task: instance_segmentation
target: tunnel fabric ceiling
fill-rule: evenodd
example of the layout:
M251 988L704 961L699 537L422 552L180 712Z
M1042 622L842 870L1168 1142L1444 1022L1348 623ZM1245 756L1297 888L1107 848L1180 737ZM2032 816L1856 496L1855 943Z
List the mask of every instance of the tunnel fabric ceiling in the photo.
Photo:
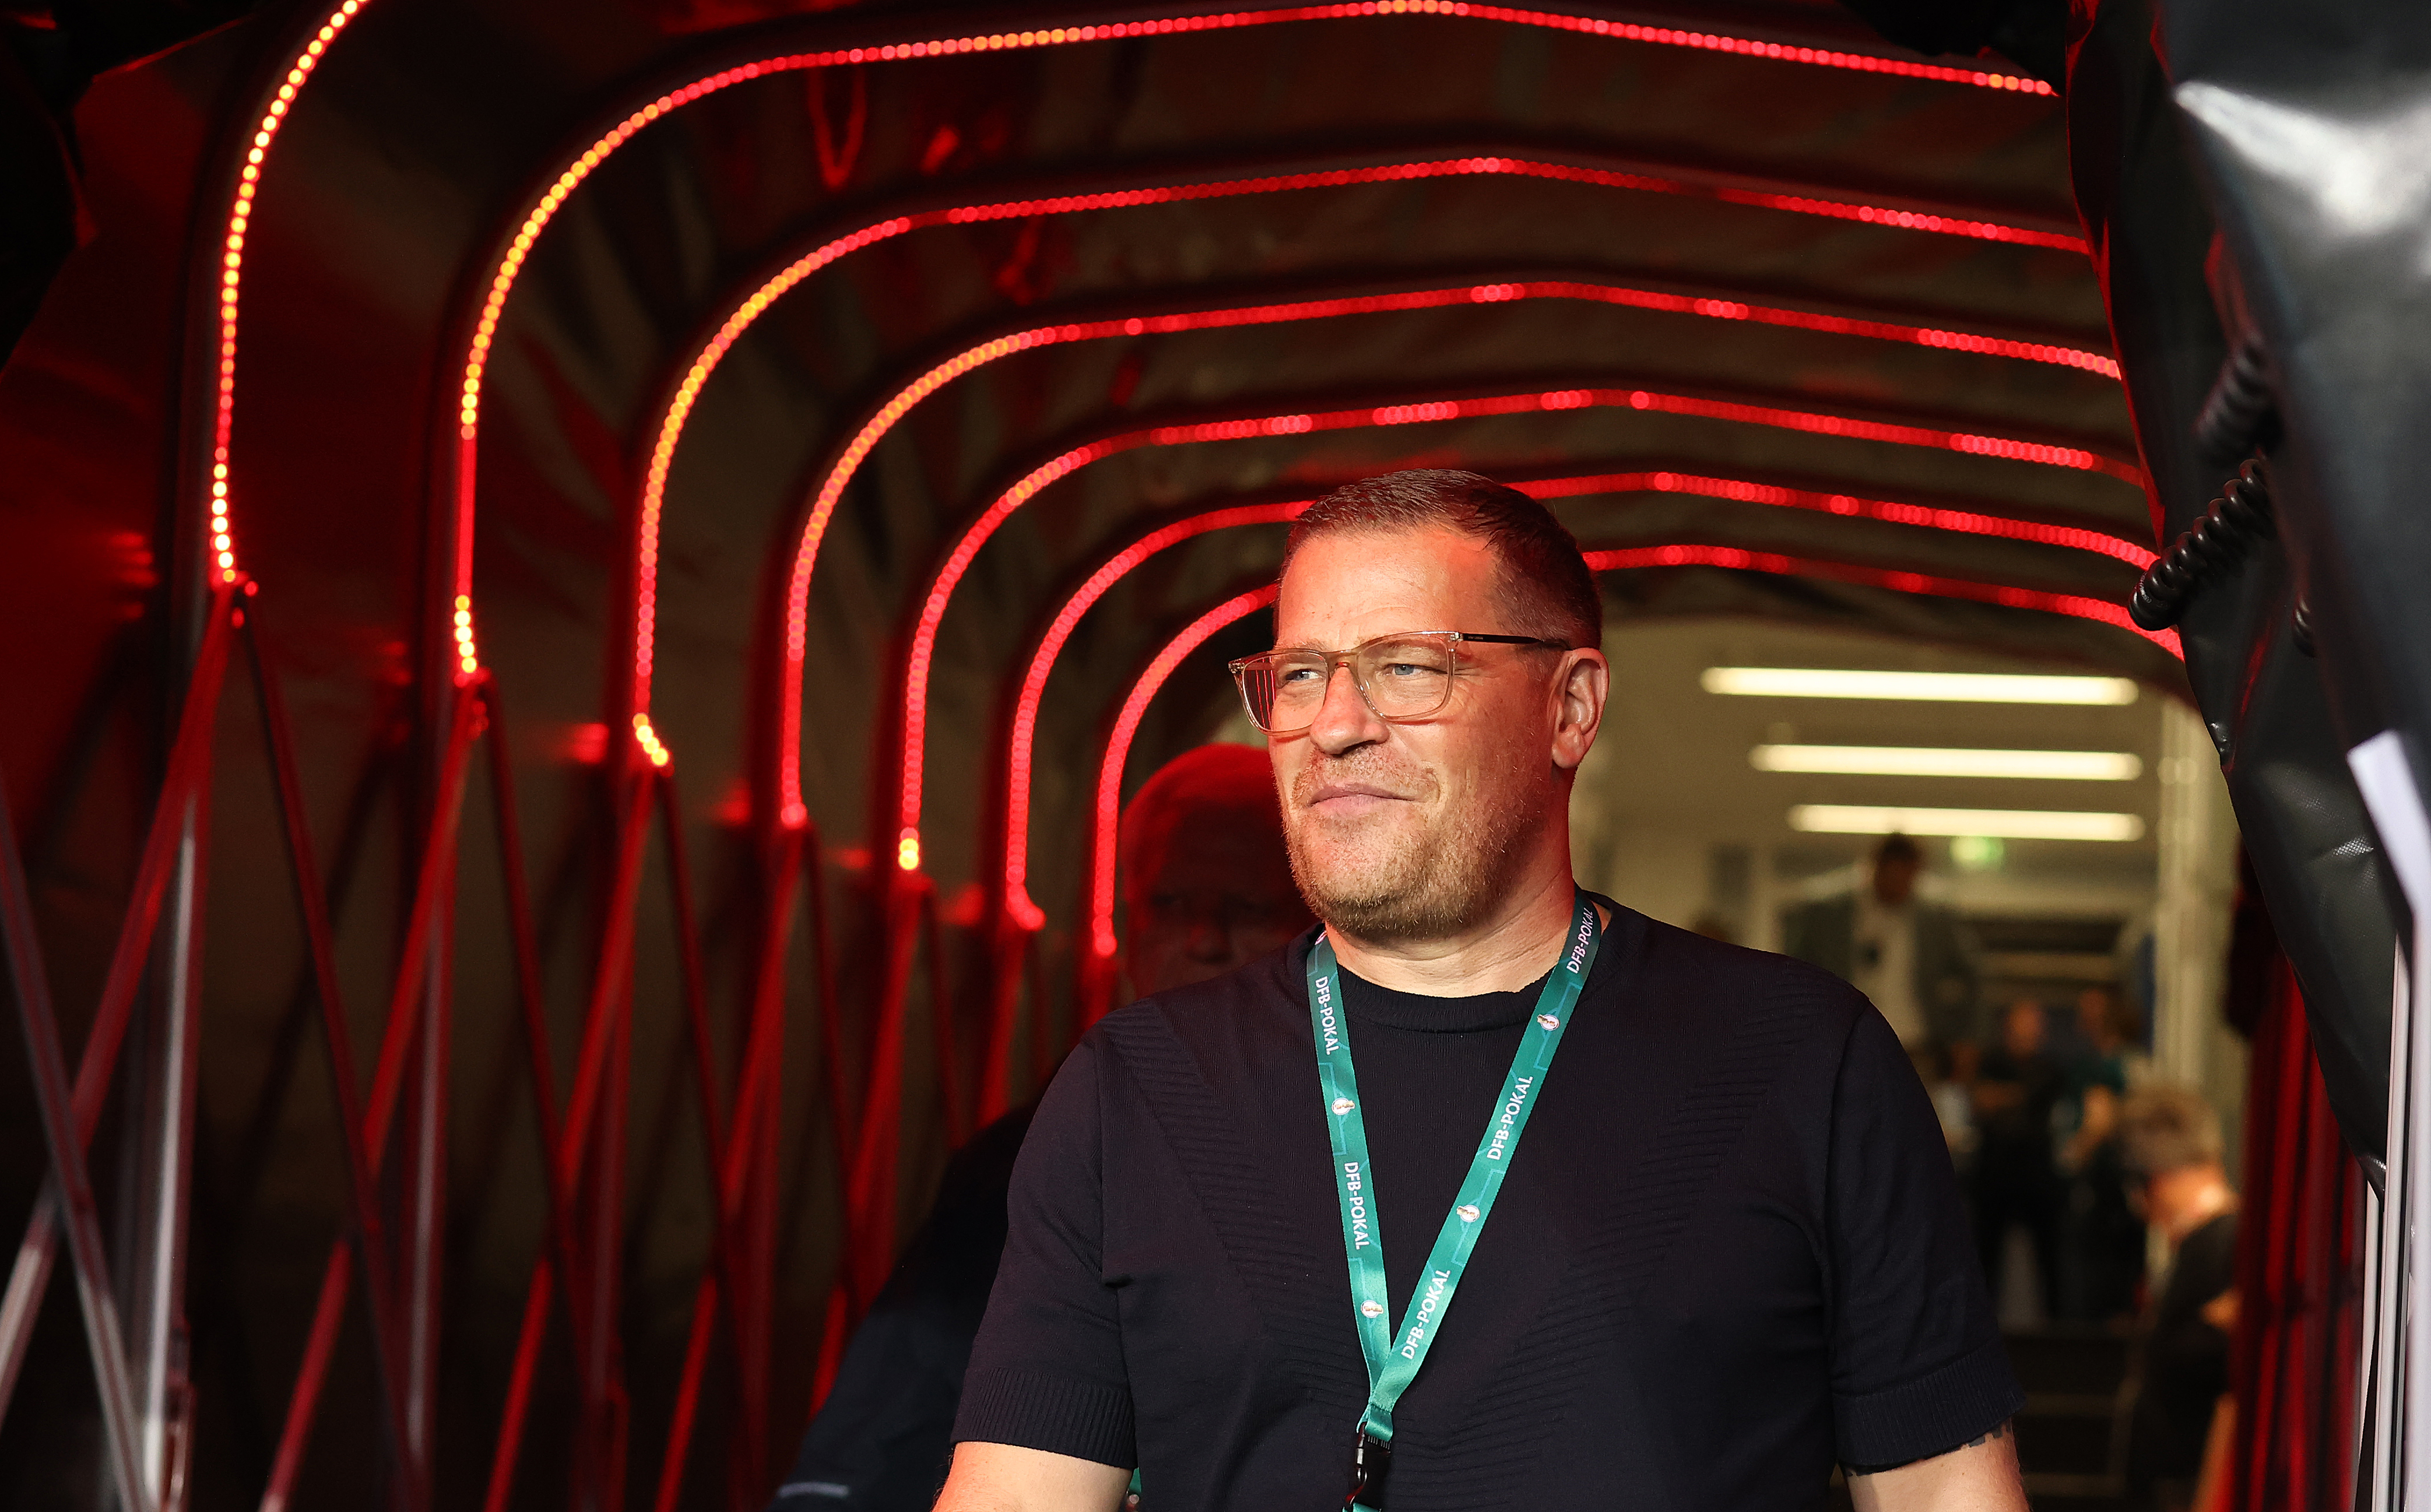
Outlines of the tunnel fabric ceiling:
M990 203L1020 190L1204 181L1249 169L1478 159L1675 166L1690 181L1762 179L1839 204L1941 205L1987 222L2066 232L2061 110L2052 98L1448 16L1329 20L770 75L693 102L635 135L578 188L529 254L485 374L474 580L481 647L535 727L580 726L613 709L627 538L651 427L713 315L820 235L880 220L899 204ZM1500 281L1541 273L1802 309L1864 310L1892 323L2107 347L2097 287L2081 254L1604 184L1480 175L1342 185L927 227L838 259L768 308L700 392L666 482L654 721L704 798L745 771L753 646L767 639L772 576L816 474L875 398L974 335L1087 315L1264 301L1319 290ZM379 0L332 47L267 174L249 238L233 469L241 552L328 672L360 688L414 634L418 563L464 299L506 205L595 118L612 119L700 50L726 63L817 45L817 24L733 29L723 8L454 8ZM887 643L964 516L1069 437L1201 411L1270 412L1504 388L1642 384L1888 412L2135 455L2114 381L2027 361L1677 313L1527 302L1194 331L1025 353L947 385L880 443L841 502L810 594L804 794L830 835L878 833L867 731L880 724ZM2143 538L2146 505L2133 486L2018 463L1684 419L1588 411L1174 447L1114 459L1042 496L981 552L938 633L933 770L972 773L1007 653L1076 563L1130 515L1214 495L1309 485L1402 462L1460 462L1494 473L1580 462L1790 476L1835 493L1941 500ZM2121 569L2080 555L1706 499L1686 507L1609 496L1565 506L1589 544L1698 536L2115 595ZM1268 531L1120 587L1068 648L1053 691L1084 731L1151 624L1272 557ZM949 10L830 23L843 41L957 34ZM1772 30L1862 45L1863 30L1831 8L1790 5L1762 15ZM197 81L243 52L234 38L168 63ZM944 824L930 866L957 880L976 863ZM21 363L38 383L49 324Z
M1314 183L917 225L837 256L765 305L685 402L656 542L650 723L673 753L695 820L714 837L771 810L786 586L818 486L879 405L935 364L1002 333L1147 315L1556 280L1686 296L1686 309L1501 296L1061 341L987 361L904 410L843 488L820 545L803 622L801 796L832 848L892 862L901 647L950 544L1026 474L1092 439L1171 426L1366 410L1382 424L1271 426L1118 450L1042 486L975 553L934 630L921 862L949 894L981 877L1002 701L1048 614L1108 553L1152 525L1404 464L1456 464L1519 479L1664 474L1752 485L1577 494L1556 506L1589 547L1692 543L1850 564L1864 581L1645 566L1605 580L1618 613L1762 613L2072 661L2171 684L2171 653L2117 627L1901 590L1902 572L2122 601L2137 571L2121 554L1765 502L1764 488L1967 512L2150 545L2134 438L2116 379L2080 365L1965 349L1973 336L2106 354L2101 291L2074 235L2059 102L2044 94L1506 20L1373 13L770 72L669 109L595 160L528 249L482 371L470 584L478 655L505 689L540 867L562 899L598 864L584 759L632 712L636 512L683 377L741 301L811 249L901 214L1121 189L1316 174ZM719 0L495 5L372 0L328 46L268 160L245 236L229 475L235 546L300 722L316 826L332 835L427 667L446 667L462 362L497 257L539 194L605 130L669 91L764 57L1019 28L1008 14L876 7L813 16ZM45 647L1 668L0 757L24 816L55 814L42 882L69 997L106 950L120 831L98 795L141 782L144 717L120 731L98 777L75 737L155 580L165 479L182 540L204 520L188 410L218 355L182 343L210 296L226 210L206 170L210 134L251 129L245 84L287 46L295 17L262 17L98 84L78 114L94 239L70 261L0 380L0 547L50 568L21 584L8 621ZM1073 628L1039 711L1030 892L1062 929L1081 926L1081 843L1103 730L1149 652L1207 609L1271 577L1282 529L1268 523L1207 532L1148 557ZM214 1011L267 1035L291 990L292 942L270 904L223 893L212 904ZM1894 57L1844 12L1816 3L1667 13L1559 11ZM1169 684L1134 745L1135 776L1212 730L1228 697L1215 654L1255 639L1255 618L1226 630ZM224 791L215 867L268 874L265 799ZM1431 419L1409 405L1586 390L1692 396L1697 405L1542 404ZM1970 450L1747 420L1760 411L1998 439ZM1958 333L1942 345L1746 317L1752 307ZM206 1102L250 1107L269 1074L241 1055L206 1067ZM391 942L360 926L344 966L372 1002ZM317 1207L293 1218L296 1255L327 1240ZM1447 162L1471 167L1380 176L1345 170ZM245 1252L292 1269L274 1232Z

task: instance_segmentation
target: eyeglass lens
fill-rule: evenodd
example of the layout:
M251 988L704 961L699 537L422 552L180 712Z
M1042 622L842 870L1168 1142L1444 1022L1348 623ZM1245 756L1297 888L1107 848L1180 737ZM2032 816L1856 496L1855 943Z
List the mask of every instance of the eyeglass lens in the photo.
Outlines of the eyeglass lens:
M1439 710L1447 700L1453 672L1450 637L1413 636L1368 643L1347 655L1354 682L1377 715L1388 719L1419 718ZM1318 716L1336 661L1323 652L1275 652L1242 668L1240 683L1252 719L1267 733L1291 733L1310 727Z

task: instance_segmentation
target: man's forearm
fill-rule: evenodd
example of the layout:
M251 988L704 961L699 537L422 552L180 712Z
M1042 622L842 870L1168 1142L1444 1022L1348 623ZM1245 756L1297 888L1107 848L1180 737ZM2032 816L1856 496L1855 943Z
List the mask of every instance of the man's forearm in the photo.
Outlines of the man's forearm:
M1080 1458L1009 1445L964 1441L956 1448L949 1475L936 1506L937 1512L1117 1512L1131 1479L1128 1470Z
M1887 1470L1849 1476L1852 1500L1858 1512L2028 1512L2009 1423L2005 1423L1949 1453Z

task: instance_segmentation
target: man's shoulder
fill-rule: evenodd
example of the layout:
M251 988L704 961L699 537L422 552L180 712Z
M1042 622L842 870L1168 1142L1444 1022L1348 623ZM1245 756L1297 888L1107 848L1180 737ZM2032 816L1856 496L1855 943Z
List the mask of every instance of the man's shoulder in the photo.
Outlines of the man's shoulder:
M1663 1054L1681 1057L1685 1067L1738 1066L1760 1046L1776 1047L1785 1057L1758 1056L1772 1070L1765 1075L1822 1073L1839 1063L1856 1025L1872 1011L1866 998L1836 974L1796 958L1720 941L1648 918L1621 993L1639 999L1643 1011L1622 1013L1620 1021L1636 1026L1629 1037L1667 1045Z
M1665 990L1705 997L1718 1012L1759 1012L1789 1006L1819 1009L1838 1019L1852 1019L1865 1008L1865 998L1835 973L1792 956L1735 945L1649 918L1645 920L1644 969L1650 984Z

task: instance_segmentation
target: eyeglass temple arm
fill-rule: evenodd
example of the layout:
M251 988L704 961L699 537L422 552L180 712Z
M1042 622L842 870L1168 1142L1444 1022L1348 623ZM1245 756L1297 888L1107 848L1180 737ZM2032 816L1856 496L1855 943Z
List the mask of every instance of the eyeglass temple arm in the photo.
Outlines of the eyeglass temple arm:
M1452 631L1461 641L1530 646L1555 647L1567 649L1572 648L1568 642L1551 638L1497 634L1484 634Z

